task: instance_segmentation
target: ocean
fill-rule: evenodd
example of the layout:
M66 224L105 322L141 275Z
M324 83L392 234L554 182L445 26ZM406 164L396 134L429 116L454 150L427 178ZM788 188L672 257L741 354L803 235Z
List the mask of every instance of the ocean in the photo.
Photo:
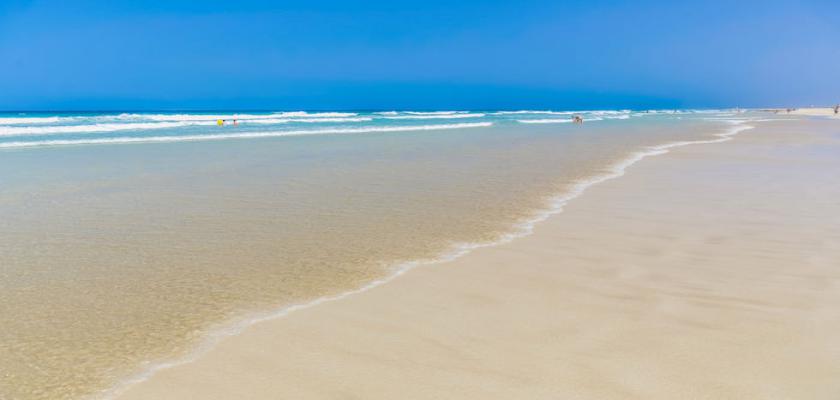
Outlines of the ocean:
M726 140L757 115L726 110L612 111L473 111L282 112L0 113L0 378L0 399L61 399L106 398L163 367L194 358L220 338L237 332L255 322L373 287L415 266L450 259L477 247L490 245L528 234L538 222L593 184L621 175L635 161L685 143ZM572 123L572 115L583 116L583 124Z

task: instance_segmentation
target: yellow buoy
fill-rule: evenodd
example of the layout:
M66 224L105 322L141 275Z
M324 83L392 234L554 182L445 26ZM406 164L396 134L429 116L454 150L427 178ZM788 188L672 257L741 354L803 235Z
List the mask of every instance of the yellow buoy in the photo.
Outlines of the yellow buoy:
M220 119L218 120L217 121L217 125L221 126L224 125L224 120Z

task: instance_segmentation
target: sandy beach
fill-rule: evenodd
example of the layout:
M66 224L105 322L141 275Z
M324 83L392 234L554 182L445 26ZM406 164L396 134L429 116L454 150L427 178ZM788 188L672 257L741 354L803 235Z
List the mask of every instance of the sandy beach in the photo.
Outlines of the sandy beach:
M606 176L617 176L642 154L660 153L673 144L719 141L747 126L738 124L749 119L790 120L793 116L719 110L668 110L664 111L592 110L581 114L586 124L569 124L568 112L525 110L513 112L262 112L232 114L178 113L0 115L0 179L5 183L0 195L0 276L0 364L0 397L24 400L91 398L171 363L194 359L220 337L238 333L257 319L273 318L287 309L366 288L416 264L450 260L465 249L492 245L529 233L535 222ZM214 117L241 118L238 126L206 126Z
M91 1L0 1L0 343L0 400L840 400L840 81L837 76L840 15L824 1L708 2L470 1L327 2Z
M840 184L840 138L835 120L752 122L755 127L724 143L692 145L673 149L669 154L644 159L628 169L626 175L592 187L557 215L538 225L533 235L498 246L479 249L455 261L417 268L383 286L260 324L227 339L194 362L163 370L124 392L119 399L429 399L433 398L646 399L836 399L840 392L840 269Z
M840 118L834 111L834 107L811 107L809 108L799 108L792 111L789 113L796 115L821 116L826 116L831 117Z

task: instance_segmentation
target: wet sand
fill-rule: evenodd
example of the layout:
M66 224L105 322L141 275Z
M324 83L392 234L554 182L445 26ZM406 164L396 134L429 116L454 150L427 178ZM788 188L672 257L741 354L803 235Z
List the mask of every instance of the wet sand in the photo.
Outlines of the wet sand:
M196 361L167 369L125 391L119 399L515 399L836 399L840 394L840 232L840 124L825 120L758 122L730 142L679 147L664 155L647 158L629 168L625 176L593 186L561 212L537 226L533 235L506 244L477 250L457 260L418 268L374 289L252 326L241 334L226 339Z
M193 142L53 145L54 134L31 136L47 142L43 147L0 150L0 305L0 397L21 400L83 399L205 348L206 342L291 306L350 291L389 276L390 268L400 269L419 260L432 260L480 243L494 243L528 229L530 219L546 210L548 198L638 151L667 143L710 138L733 129L730 112L680 112L664 113L592 112L588 124L522 124L517 119L535 117L523 114L482 116L485 127L429 130L427 122L405 123L369 114L363 133L295 135L243 140L200 140ZM111 128L124 129L121 115L64 116L52 127L35 122L19 128L36 131L85 128L91 122L112 121ZM162 130L169 136L215 135L217 127L188 126ZM274 132L278 127L247 126L244 121L240 133ZM203 115L160 114L135 118L207 118ZM333 122L315 124L324 129L335 129ZM378 131L421 127L415 131ZM159 129L150 129L145 135L160 135Z

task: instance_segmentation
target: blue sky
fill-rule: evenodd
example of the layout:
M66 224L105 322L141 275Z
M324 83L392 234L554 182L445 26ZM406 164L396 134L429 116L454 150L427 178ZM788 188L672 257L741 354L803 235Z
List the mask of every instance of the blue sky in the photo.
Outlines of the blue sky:
M693 2L649 1L254 1L141 1L1 0L0 5L0 110L64 109L332 109L641 108L810 105L840 102L840 4L830 1L715 1Z

